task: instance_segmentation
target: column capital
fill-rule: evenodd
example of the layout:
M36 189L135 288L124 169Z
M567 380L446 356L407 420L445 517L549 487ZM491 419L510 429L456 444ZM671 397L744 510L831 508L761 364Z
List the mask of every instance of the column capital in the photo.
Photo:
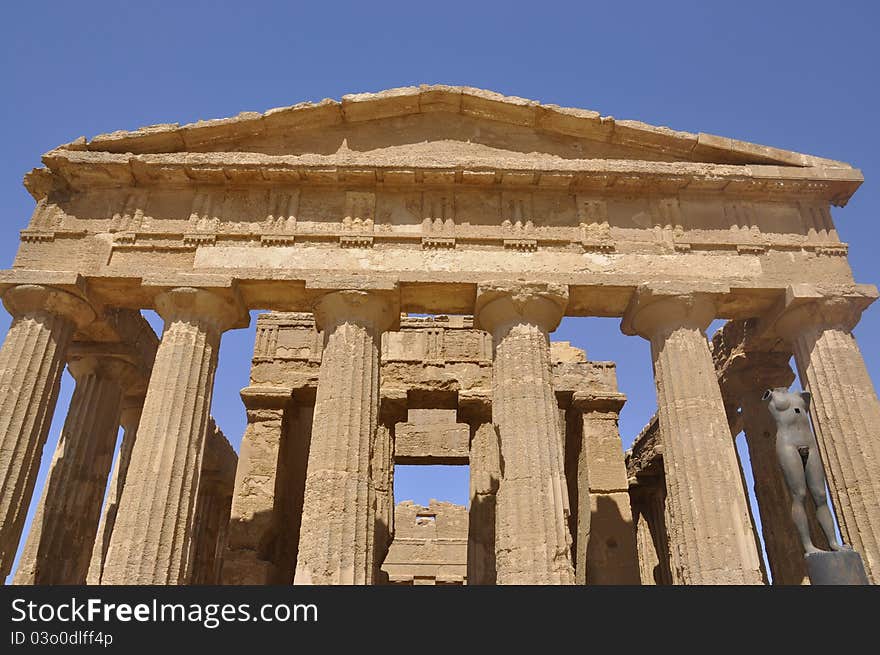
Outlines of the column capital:
M144 376L137 366L122 358L112 355L101 355L93 353L83 354L74 353L69 358L68 367L72 376L78 383L84 376L93 375L109 379L120 385L124 392L135 391L144 387Z
M811 285L801 284L788 287L784 296L763 324L770 323L777 334L788 340L796 339L805 328L837 328L849 333L860 320L862 312L878 297L877 289L872 285L857 285L853 288L831 293L824 293Z
M704 331L716 316L716 292L698 291L682 291L659 289L644 284L635 291L624 314L621 324L621 331L627 335L638 335L650 340L655 335L682 327L688 327Z
M67 318L79 328L85 327L95 319L96 313L89 303L82 298L69 292L53 287L35 284L25 284L11 287L2 294L2 301L7 310L16 318L44 313L59 315Z
M399 324L400 314L398 303L394 294L380 291L371 291L351 289L331 291L318 298L313 307L317 330L327 331L337 325L348 322L360 325L379 334L393 328Z
M220 333L232 328L246 327L249 323L249 314L234 287L231 295L223 294L213 291L192 287L176 287L158 294L154 301L156 311L166 322L181 321L189 321L205 324Z
M568 287L564 285L545 283L505 282L488 282L478 285L474 312L475 326L491 333L502 332L517 323L527 323L536 325L545 333L549 333L556 329L563 316L569 300Z

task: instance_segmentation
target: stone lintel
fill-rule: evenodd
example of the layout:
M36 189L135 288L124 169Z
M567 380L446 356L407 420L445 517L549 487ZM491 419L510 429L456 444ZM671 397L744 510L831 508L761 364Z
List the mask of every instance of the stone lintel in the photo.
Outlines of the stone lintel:
M85 298L88 292L88 287L85 276L73 271L49 271L12 268L0 271L0 294L10 287L20 285L42 285L62 289Z
M398 423L395 428L394 462L400 464L468 464L470 456L469 448L470 436L470 429L467 424L453 423Z
M618 414L626 402L627 398L625 394L621 393L608 393L598 394L590 392L576 391L572 397L571 406L584 413L594 412L614 414Z

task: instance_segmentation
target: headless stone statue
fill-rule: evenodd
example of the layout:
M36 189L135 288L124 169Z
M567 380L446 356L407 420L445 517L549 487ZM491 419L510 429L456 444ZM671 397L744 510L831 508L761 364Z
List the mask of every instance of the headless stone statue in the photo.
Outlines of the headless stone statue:
M850 551L851 547L840 544L836 539L833 522L826 494L826 482L816 439L811 430L809 415L810 392L789 392L787 388L768 389L762 396L777 425L776 451L792 500L792 516L806 555L823 552L812 543L807 518L805 504L808 490L815 504L817 519L833 551Z

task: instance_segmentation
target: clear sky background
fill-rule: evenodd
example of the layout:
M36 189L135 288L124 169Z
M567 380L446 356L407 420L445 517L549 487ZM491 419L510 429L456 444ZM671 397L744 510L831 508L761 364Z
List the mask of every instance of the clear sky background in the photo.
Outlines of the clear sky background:
M850 244L850 260L857 282L880 284L878 213L880 209L880 146L877 127L880 5L874 2L710 2L420 2L90 2L46 2L4 3L0 20L0 136L4 151L0 160L0 268L10 268L18 245L18 231L26 226L35 204L20 181L47 150L78 137L166 122L188 122L355 93L425 83L466 85L693 132L702 131L846 161L863 170L866 181L847 206L832 211L841 238ZM619 333L619 322L606 319L567 319L553 338L570 340L596 360L617 360L620 389L630 397L619 422L626 447L656 409L648 343ZM237 391L247 384L254 331L252 327L224 335L212 409L218 423L237 450L246 420ZM426 502L431 497L467 503L467 472L434 471L418 478L401 470L397 480L397 498ZM871 306L855 332L874 382L880 381L880 308ZM45 453L33 509L64 420L74 382L66 373ZM5 334L11 318L0 308L0 335Z

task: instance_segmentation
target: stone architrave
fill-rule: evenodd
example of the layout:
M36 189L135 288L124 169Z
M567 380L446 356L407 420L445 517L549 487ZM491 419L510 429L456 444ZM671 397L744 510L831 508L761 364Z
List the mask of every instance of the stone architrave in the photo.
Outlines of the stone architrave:
M568 527L568 497L564 474L563 441L556 400L552 384L549 335L559 324L568 300L567 287L547 284L489 283L478 287L475 316L481 327L492 334L494 347L492 414L499 433L502 465L496 503L496 571L498 584L574 584L574 570L571 558L571 538Z
M107 494L92 551L91 559L85 582L90 585L100 584L107 551L113 531L119 506L124 488L144 401L143 395L123 398L120 416L120 424L123 430L122 442L113 467L113 471L109 481Z
M787 293L786 306L776 325L776 330L790 341L802 383L812 395L810 410L842 536L845 543L850 544L862 555L869 579L875 584L880 582L880 424L880 403L852 331L865 307L873 301L877 294L823 297L812 289L792 288Z
M655 290L642 286L633 296L621 327L625 334L644 336L651 344L660 423L663 436L663 451L666 481L670 556L674 584L762 584L762 572L737 459L708 343L704 332L715 315L715 306L710 293L685 294Z
M46 286L28 284L12 287L3 294L2 303L14 318L0 351L0 578L10 573L36 480L43 451L56 402L68 346L75 330L94 320L95 312L83 299L66 291Z
M228 328L247 326L247 314L237 300L213 291L180 286L159 294L155 301L156 309L166 322L153 367L124 488L101 579L102 584L187 584L191 564L196 498L208 424L214 377L221 334Z
M316 325L324 334L324 345L320 369L306 479L300 536L294 584L372 584L374 576L375 491L371 474L372 448L384 447L375 445L379 402L379 353L381 334L399 320L398 305L387 295L371 291L342 290L324 294L315 306Z
M100 518L102 505L117 438L122 400L125 392L137 380L139 372L136 366L119 357L89 355L73 357L68 366L76 382L65 423L47 476L47 480L14 578L14 584L81 584L85 583Z

